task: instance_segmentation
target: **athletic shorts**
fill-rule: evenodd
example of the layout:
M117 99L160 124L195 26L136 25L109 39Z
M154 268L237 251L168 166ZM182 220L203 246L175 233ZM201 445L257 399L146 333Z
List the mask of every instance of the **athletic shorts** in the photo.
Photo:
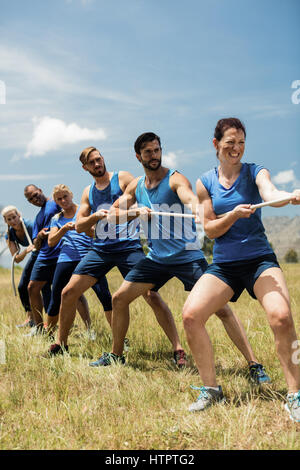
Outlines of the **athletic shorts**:
M42 260L37 259L33 267L30 278L31 281L46 281L50 283L51 284L54 276L55 268L56 270L57 260L59 258L52 258L54 259Z
M155 262L149 258L145 258L138 263L136 267L129 272L125 279L126 281L140 283L150 283L155 285L151 290L157 291L169 280L174 277L177 277L184 285L185 291L190 291L202 275L206 270L208 265L205 259L201 258L201 259L182 264L170 265L165 265Z
M126 250L118 252L111 252L109 253L101 252L91 249L80 262L74 270L73 274L80 275L88 275L97 279L99 279L107 274L113 267L117 267L124 278L128 273L140 260L146 258L142 248L133 250Z
M256 299L253 289L256 281L261 274L267 269L275 267L280 268L278 261L274 253L273 254L269 254L253 259L227 263L213 263L206 269L206 274L210 274L215 276L223 281L233 289L234 294L230 301L235 303L237 300L245 288L251 296Z

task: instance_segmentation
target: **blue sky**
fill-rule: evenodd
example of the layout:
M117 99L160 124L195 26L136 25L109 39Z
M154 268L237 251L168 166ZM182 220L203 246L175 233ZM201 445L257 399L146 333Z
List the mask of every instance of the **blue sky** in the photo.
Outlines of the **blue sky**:
M37 0L0 0L1 14L0 83L6 87L5 104L0 104L0 152L1 164L0 205L15 204L26 218L34 218L37 210L26 202L23 196L23 187L29 183L36 183L49 195L55 183L69 184L78 202L85 186L90 183L89 175L82 170L78 160L81 149L89 145L96 145L103 153L109 170L129 170L136 176L142 173L133 151L133 143L138 135L146 131L154 131L161 136L166 165L176 167L188 177L194 186L197 178L217 163L211 141L216 122L220 117L237 116L245 122L247 129L246 161L265 164L281 188L291 190L300 185L300 103L300 56L299 0L186 0L62 0L43 1ZM300 211L295 206L282 209L264 209L264 215L297 215Z

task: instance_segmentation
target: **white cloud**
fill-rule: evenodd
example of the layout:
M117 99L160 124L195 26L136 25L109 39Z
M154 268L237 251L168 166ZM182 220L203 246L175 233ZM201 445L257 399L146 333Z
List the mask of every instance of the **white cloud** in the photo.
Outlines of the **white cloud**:
M163 165L164 165L170 168L177 167L178 165L178 160L177 155L173 152L168 152L167 154L163 155L162 161L163 159Z
M295 182L296 181L296 177L294 173L294 170L285 170L287 171L282 171L280 172L274 177L273 178L274 183L277 184L281 185Z
M62 176L63 175L57 174L1 174L0 177L0 181L13 181L38 180L45 179L54 178Z
M106 139L105 131L101 128L94 129L82 128L78 124L74 123L67 124L62 120L46 116L39 119L34 118L34 129L32 138L27 147L25 157L28 158L31 156L41 156L50 151L57 150L65 145L77 143L83 141L89 141L102 140Z

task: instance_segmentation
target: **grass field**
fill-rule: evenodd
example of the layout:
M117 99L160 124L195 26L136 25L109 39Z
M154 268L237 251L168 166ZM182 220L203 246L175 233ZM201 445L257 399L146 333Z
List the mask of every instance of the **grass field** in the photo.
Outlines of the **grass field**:
M5 343L6 363L0 366L0 449L150 449L300 449L300 424L291 422L282 405L286 387L274 348L273 337L261 307L245 293L233 307L242 320L252 346L259 360L263 362L273 382L269 388L261 390L252 387L248 381L246 363L227 337L220 321L214 316L208 323L216 354L218 379L227 397L227 405L217 405L202 413L190 414L186 407L197 398L197 392L190 389L190 385L202 385L190 355L190 367L177 371L171 361L172 353L170 344L157 324L152 312L140 298L131 305L131 323L128 335L132 346L127 356L127 365L96 369L88 367L89 360L99 357L100 352L111 350L111 334L99 304L92 291L87 294L90 306L94 327L98 334L95 343L86 339L81 321L78 316L69 342L70 356L47 359L41 357L49 346L47 340L38 337L24 338L24 329L19 330L14 326L25 318L19 300L12 295L9 270L0 269L0 339ZM183 345L189 354L181 319L181 312L186 295L180 282L173 279L159 292L172 309ZM300 264L283 266L290 292L294 317L299 339L300 335ZM121 281L119 273L114 270L108 276L111 291L115 292Z

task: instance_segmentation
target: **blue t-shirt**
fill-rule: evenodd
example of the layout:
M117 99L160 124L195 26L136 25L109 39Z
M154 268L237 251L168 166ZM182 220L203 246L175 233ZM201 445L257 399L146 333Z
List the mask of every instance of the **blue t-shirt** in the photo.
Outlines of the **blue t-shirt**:
M138 229L139 221L137 220L130 221L129 223L117 224L109 224L105 218L97 222L96 226L95 235L92 246L94 250L105 252L128 250L141 248ZM109 210L112 205L123 193L119 184L119 174L114 172L110 182L106 188L102 190L97 189L95 182L91 185L89 193L89 201L91 209L91 214L102 208L103 209Z
M150 219L146 220L141 219L140 223L148 242L149 251L147 257L156 262L162 264L182 264L205 258L201 249L200 242L197 237L195 222L192 218L152 215ZM178 196L170 187L169 179L177 170L170 170L155 188L147 189L145 185L145 176L140 178L137 185L135 196L139 207L148 207L155 211L185 213L185 208Z
M61 208L51 199L47 200L38 213L35 219L33 228L32 239L34 240L42 229L46 227L50 230L50 225L51 219L55 214L61 211ZM38 260L44 260L56 258L59 256L60 246L61 248L61 243L59 243L54 247L50 249L46 238L42 243L38 256Z
M79 233L75 230L68 230L62 238L61 240L62 244L59 256L57 263L79 261L86 255L91 246L92 242L92 238L83 233ZM63 227L67 223L76 221L77 213L79 209L77 209L76 213L73 218L66 218L59 214L56 215L52 218L50 227L56 227L59 229Z
M25 234L24 233L24 237L22 240L17 237L15 229L13 227L9 227L9 237L10 241L16 242L20 245L25 247L29 246L29 243ZM24 224L31 239L32 241L33 223L33 222L29 220L23 219ZM33 251L31 256L37 257L38 255L38 251ZM8 235L6 234L4 239L8 240Z
M215 239L213 254L213 261L217 263L227 262L251 259L267 254L274 253L265 234L265 230L261 220L261 209L257 209L249 218L241 218L236 221L226 233ZM219 181L217 167L203 174L200 178L208 193L211 198L214 211L217 216L232 210L239 204L257 204L262 202L256 183L256 175L265 167L252 163L243 163L239 176L229 189L224 188Z

